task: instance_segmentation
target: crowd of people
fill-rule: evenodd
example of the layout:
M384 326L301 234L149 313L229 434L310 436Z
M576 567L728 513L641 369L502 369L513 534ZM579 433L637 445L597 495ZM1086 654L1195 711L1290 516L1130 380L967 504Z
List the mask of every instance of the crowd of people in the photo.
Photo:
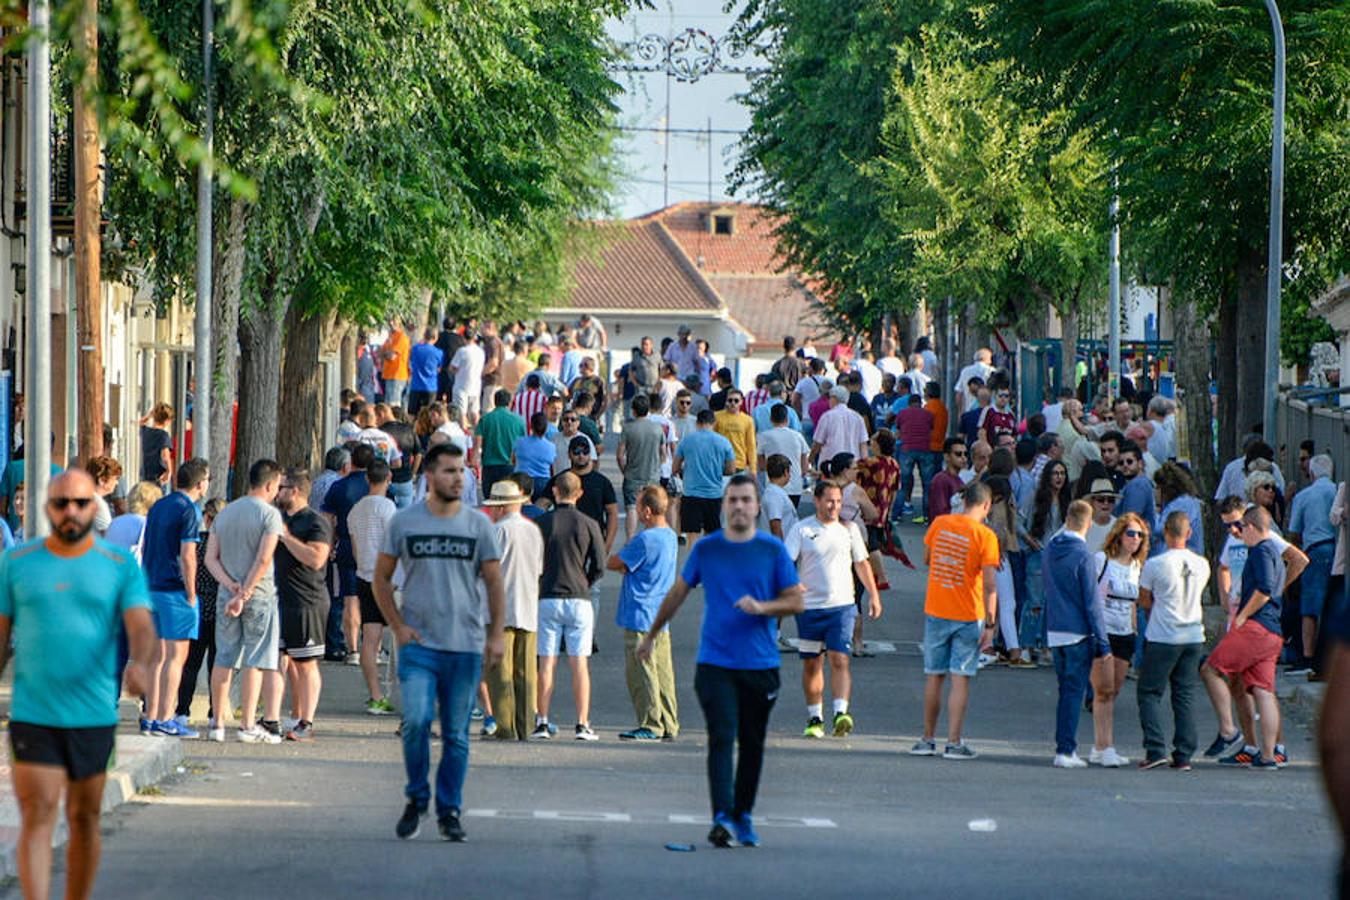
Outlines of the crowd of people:
M572 327L447 320L414 343L397 323L380 346L362 344L355 389L344 393L341 423L319 473L258 459L231 503L207 499L212 474L204 459L173 460L167 405L146 416L141 480L125 491L117 461L102 456L55 479L46 510L54 537L10 551L0 563L0 646L18 635L14 721L40 730L14 732L17 763L59 761L74 784L107 763L120 678L141 701L143 734L196 739L190 708L203 662L209 671L207 739L224 742L238 672L237 740L265 744L314 741L326 660L360 666L370 716L397 716L408 780L397 835L413 838L434 797L440 837L457 842L471 727L500 740L556 740L554 687L559 655L570 667L575 740L595 742L588 657L598 651L599 585L608 571L621 583L615 612L635 719L621 741L674 741L682 731L668 624L692 589L703 585L705 602L695 687L708 726L714 845L758 843L751 816L782 651L800 655L806 738L852 733L852 659L869 656L862 628L883 614L887 555L909 565L899 526L925 526L924 723L912 754L963 760L979 755L962 737L971 682L981 668L1054 666L1058 685L1055 767L1126 766L1113 732L1124 681L1135 677L1144 744L1140 767L1189 769L1197 756L1200 696L1209 695L1219 733L1202 755L1229 766L1276 769L1288 762L1274 690L1276 670L1317 678L1324 632L1340 618L1332 579L1344 578L1346 486L1333 483L1332 459L1308 445L1289 483L1258 433L1249 436L1208 498L1180 456L1174 401L1135 387L1131 400L1095 397L1089 409L1068 389L1034 410L1018 409L1009 373L984 349L953 378L943 374L926 337L903 359L894 340L835 344L826 355L788 336L781 356L744 391L685 325L658 343L645 336L617 366L601 322L585 315ZM84 669L55 676L23 650L49 639L35 586L78 563L91 601ZM1228 616L1208 652L1202 605L1211 576ZM1095 738L1085 760L1077 753L1078 718L1089 709ZM445 746L432 786L429 741L436 722ZM1221 521L1221 552L1206 556L1206 519ZM104 648L99 633L121 622L121 647ZM1173 727L1169 753L1161 702L1170 693ZM617 486L599 468L611 451L621 477ZM939 750L944 687L948 730ZM380 671L392 651L397 680Z

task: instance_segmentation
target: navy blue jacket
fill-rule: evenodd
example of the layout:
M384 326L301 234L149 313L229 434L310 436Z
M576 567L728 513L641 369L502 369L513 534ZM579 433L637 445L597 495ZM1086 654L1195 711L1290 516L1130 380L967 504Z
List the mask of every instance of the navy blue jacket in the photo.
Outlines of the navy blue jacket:
M1085 541L1081 537L1060 531L1046 546L1043 552L1043 568L1046 630L1086 635L1092 643L1094 658L1110 653L1104 621L1103 602L1098 599L1096 589L1097 574Z

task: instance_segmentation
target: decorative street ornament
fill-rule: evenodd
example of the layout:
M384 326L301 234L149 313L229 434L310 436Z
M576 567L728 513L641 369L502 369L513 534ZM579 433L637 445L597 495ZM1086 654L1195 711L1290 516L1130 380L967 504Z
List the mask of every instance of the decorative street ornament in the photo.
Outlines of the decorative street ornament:
M614 71L664 73L681 82L693 83L710 74L759 74L768 69L736 62L752 50L762 52L764 48L746 43L735 31L720 40L702 29L687 28L668 39L659 34L649 33L634 41L619 44L618 49L623 60L612 65Z

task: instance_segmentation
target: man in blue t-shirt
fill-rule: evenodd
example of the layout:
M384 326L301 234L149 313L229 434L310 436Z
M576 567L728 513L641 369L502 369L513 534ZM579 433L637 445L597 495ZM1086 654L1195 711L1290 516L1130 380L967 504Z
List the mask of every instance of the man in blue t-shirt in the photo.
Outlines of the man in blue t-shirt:
M1245 748L1252 767L1272 769L1283 766L1282 749L1277 742L1280 726L1279 706L1275 693L1276 664L1283 645L1280 619L1286 570L1280 551L1271 537L1271 516L1263 507L1252 506L1243 515L1240 536L1249 549L1242 573L1239 606L1231 628L1215 647L1200 670L1216 710L1226 709L1231 701L1229 678L1251 696L1260 719L1259 753L1255 747ZM1244 720L1244 731L1251 735L1251 729ZM1230 758L1238 763L1239 753Z
M209 468L206 459L194 458L183 463L175 474L177 490L155 503L147 514L142 539L142 564L145 570L159 647L152 664L150 684L145 696L145 712L140 722L141 733L193 738L199 737L195 730L174 720L181 676L191 642L199 637L200 612L197 595L197 546L200 540L201 516L197 505L209 488Z
M678 541L666 518L670 500L666 491L658 485L648 485L639 492L635 501L636 516L642 528L620 551L608 558L607 569L624 573L616 614L616 624L623 629L628 687L639 727L619 734L621 740L653 741L661 739L673 740L679 732L677 701L669 629L653 634L653 652L649 659L640 662L635 655L636 648L651 632L651 625L661 603L675 580Z
M30 541L0 557L0 672L14 649L15 671L9 732L13 762L12 778L21 818L17 854L26 864L19 872L24 896L45 896L50 877L53 833L64 793L70 830L66 878L74 894L89 894L99 860L99 820L108 764L114 745L118 715L117 650L119 629L125 627L132 655L126 670L126 690L135 696L146 690L156 638L144 579L132 555L91 535L95 511L95 485L88 474L77 468L56 477L50 484L45 512L51 524L51 536Z
M708 839L716 847L759 844L751 816L761 770L768 718L779 691L779 652L776 641L777 617L799 613L805 606L796 569L781 540L754 529L760 509L754 477L743 474L732 477L723 496L724 529L693 545L683 571L667 595L634 655L644 663L652 658L655 634L662 632L693 588L703 585L705 597L695 688L707 722L709 780L714 819ZM739 759L732 763L739 737Z
M428 328L424 330L423 341L411 348L409 361L410 375L408 406L408 414L415 417L422 407L430 403L435 399L438 387L439 372L444 360L443 351L435 345L439 332L434 328Z
M681 503L681 524L691 543L702 534L710 534L721 528L723 485L724 478L735 471L735 453L729 440L714 430L716 416L709 408L700 412L696 419L696 429L682 440L676 448L672 473L683 480L683 499Z

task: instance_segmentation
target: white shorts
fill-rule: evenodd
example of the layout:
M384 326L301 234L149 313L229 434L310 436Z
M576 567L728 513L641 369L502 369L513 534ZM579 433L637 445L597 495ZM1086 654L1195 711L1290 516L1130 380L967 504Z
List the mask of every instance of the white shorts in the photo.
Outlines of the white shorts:
M455 389L452 398L453 405L457 406L465 417L478 417L480 410L480 398L477 392Z
M557 656L564 647L568 656L590 657L594 631L595 613L590 598L541 598L539 605L537 652L538 656Z

